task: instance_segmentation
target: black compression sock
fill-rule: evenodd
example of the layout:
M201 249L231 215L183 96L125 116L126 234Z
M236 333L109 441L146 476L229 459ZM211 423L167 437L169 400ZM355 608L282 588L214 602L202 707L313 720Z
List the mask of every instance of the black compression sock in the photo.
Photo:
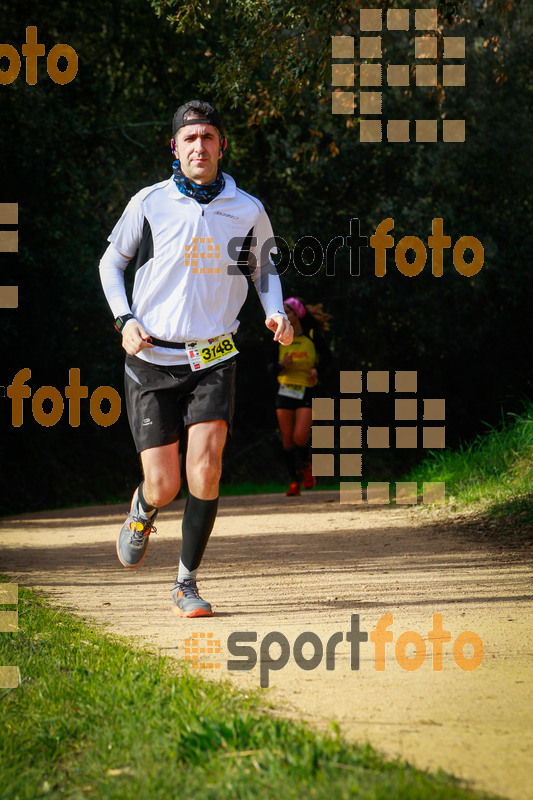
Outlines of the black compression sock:
M310 463L310 449L309 444L302 446L295 446L296 462L296 467L298 471L299 471L305 467Z
M144 497L143 491L144 479L140 484L138 488L138 499L139 507L144 516L151 517L157 509L149 504Z
M213 500L201 500L189 493L186 504L182 522L182 550L180 559L186 569L193 573L199 566L207 544L215 521L218 505L218 497Z
M290 481L294 481L298 480L297 475L296 462L295 458L296 452L296 448L290 449L284 449L284 456L286 465L289 475Z

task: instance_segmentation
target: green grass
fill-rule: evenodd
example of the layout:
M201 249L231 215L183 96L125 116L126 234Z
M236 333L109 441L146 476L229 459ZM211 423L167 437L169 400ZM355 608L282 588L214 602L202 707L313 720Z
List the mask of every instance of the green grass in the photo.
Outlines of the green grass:
M424 461L414 469L405 479L415 481L445 481L447 493L458 507L472 506L486 511L490 516L519 518L526 524L533 524L533 403L528 403L521 414L511 414L497 427L491 427L470 444L464 445L457 451L432 451Z
M289 484L288 478L285 482L275 481L271 481L262 483L252 482L241 482L229 484L220 483L220 495L225 496L267 494L285 494ZM316 490L339 490L339 479L321 478L317 480ZM304 495L309 493L301 491Z
M462 789L452 778L441 773L432 777L399 761L386 763L370 746L357 747L344 743L336 731L325 737L303 726L272 715L260 705L259 698L189 674L181 662L134 649L129 643L87 626L81 619L53 608L31 591L19 589L19 632L0 634L0 664L18 664L23 681L17 689L0 691L1 718L0 749L0 799L5 800L36 800L40 798L165 800L182 796L196 800L285 800L298 798L380 800L468 800L482 795Z
M260 483L248 481L246 482L241 482L235 483L220 483L220 496L226 496L243 495L266 494L274 493L276 494L285 493L289 482L271 481Z

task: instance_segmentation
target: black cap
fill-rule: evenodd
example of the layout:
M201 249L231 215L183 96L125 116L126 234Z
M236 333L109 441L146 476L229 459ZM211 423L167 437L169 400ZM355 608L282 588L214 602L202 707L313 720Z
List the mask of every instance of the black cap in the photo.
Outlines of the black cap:
M172 134L175 135L184 125L205 123L215 126L219 131L222 136L223 132L223 124L221 116L218 112L210 103L199 100L192 100L179 107L173 118L173 125ZM194 112L191 118L187 119L187 112Z

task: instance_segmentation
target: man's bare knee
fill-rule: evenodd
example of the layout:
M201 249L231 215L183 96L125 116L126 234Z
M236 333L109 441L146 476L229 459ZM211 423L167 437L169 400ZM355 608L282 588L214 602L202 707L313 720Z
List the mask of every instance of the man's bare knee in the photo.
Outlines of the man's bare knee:
M227 423L222 420L216 420L190 425L188 433L187 470L188 484L192 494L201 499L212 499L218 496L218 490L222 469L222 455L227 433Z
M176 444L145 450L141 454L144 477L143 494L148 503L157 508L163 507L173 500L180 488L180 469L178 453L178 444Z
M179 476L177 480L169 480L168 475L160 479L149 478L145 477L143 488L143 494L147 502L156 508L160 508L172 502L179 490L180 486Z
M219 480L222 472L222 457L218 454L205 453L200 457L190 461L188 464L188 473L193 473L196 477L204 482L209 483Z

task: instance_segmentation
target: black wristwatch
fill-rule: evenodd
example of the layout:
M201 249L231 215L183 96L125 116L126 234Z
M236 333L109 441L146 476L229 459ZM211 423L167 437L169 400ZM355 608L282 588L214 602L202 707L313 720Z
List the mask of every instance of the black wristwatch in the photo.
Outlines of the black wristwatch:
M134 315L132 313L117 317L114 321L114 325L116 329L119 333L122 333L125 325L130 319L135 319Z

